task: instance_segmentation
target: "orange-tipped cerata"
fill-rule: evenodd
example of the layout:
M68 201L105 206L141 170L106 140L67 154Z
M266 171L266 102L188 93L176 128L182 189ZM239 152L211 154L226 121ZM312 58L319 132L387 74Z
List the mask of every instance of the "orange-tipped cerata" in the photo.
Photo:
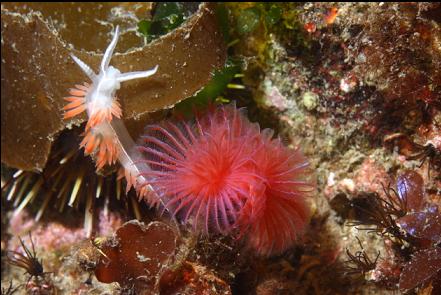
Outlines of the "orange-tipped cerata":
M87 82L82 85L75 85L75 88L69 89L69 93L71 96L63 98L69 103L62 108L65 112L63 118L66 119L74 117L80 114L86 110L86 96L89 90L90 86Z

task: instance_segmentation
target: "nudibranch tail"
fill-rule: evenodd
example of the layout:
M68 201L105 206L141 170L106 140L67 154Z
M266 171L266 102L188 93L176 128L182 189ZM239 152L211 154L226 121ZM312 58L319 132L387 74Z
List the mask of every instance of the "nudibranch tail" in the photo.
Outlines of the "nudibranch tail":
M136 174L139 172L135 172L130 169L123 169L123 171L119 173L119 178L125 177L127 183L126 190L126 194L132 187L136 190L138 197L139 201L143 200L152 207L159 207L163 203L159 197L145 179L141 179L141 181L138 181L138 178L143 177ZM165 205L164 208L165 210Z

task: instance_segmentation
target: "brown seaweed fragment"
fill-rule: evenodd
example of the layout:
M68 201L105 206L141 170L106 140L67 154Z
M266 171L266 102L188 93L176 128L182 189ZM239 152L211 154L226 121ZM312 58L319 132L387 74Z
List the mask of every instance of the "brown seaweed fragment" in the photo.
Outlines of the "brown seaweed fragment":
M58 133L73 123L78 124L86 120L84 116L66 123L62 119L60 110L64 104L63 99L68 88L85 80L85 77L69 56L71 52L96 69L101 59L101 54L76 50L76 44L66 44L39 11L22 14L7 10L2 5L1 90L1 137L2 161L11 167L27 170L35 169L40 170L45 166L51 146ZM125 118L137 118L144 114L170 107L201 89L211 78L211 73L225 63L226 51L222 34L218 29L213 4L202 4L196 13L190 17L181 27L143 47L136 48L114 56L111 63L123 72L143 70L159 64L158 73L151 79L143 81L133 81L123 86L118 95L123 107Z
M133 289L153 289L156 285L161 275L172 262L175 255L175 251L178 244L178 239L176 234L171 227L161 222L153 222L146 225L135 220L126 223L116 231L114 238L103 243L100 248L103 254L95 269L95 274L98 280L105 283L118 282L122 288Z

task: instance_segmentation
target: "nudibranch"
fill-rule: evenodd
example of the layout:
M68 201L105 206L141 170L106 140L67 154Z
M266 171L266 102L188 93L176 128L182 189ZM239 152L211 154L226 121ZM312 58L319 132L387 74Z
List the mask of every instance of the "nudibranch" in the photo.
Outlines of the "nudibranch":
M116 68L109 64L119 37L119 29L117 25L112 39L103 56L98 75L91 68L76 56L71 54L73 60L89 78L92 83L86 83L75 85L75 88L70 89L70 96L64 99L69 102L64 108L64 119L68 119L87 111L88 119L83 139L80 146L84 147L86 155L93 154L96 158L96 165L98 170L102 168L107 164L113 164L118 160L124 169L128 184L127 189L134 186L140 194L145 196L148 189L145 185L146 181L139 172L149 170L148 164L139 162L141 155L137 150L134 143L121 119L122 115L121 107L116 96L116 92L120 87L122 82L130 80L150 77L157 72L158 66L146 71L141 71L122 73Z

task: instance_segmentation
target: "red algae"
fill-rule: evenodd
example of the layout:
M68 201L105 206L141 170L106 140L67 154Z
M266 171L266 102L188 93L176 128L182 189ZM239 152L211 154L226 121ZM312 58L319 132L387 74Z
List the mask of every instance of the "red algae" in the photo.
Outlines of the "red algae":
M102 251L105 255L100 260L95 270L95 274L98 280L105 283L118 282L123 287L132 287L138 289L152 288L156 283L162 273L164 268L170 264L173 259L178 242L178 237L171 227L164 223L160 222L152 222L146 225L137 221L129 221L122 226L117 230L113 239L108 239L101 247Z
M414 288L425 281L436 276L437 272L441 271L441 249L436 247L432 249L426 249L415 253L412 258L404 267L400 277L399 288L403 291L409 290Z
M406 207L410 210L419 211L422 207L425 201L424 182L422 177L416 171L408 170L398 176L396 183L399 198L406 203Z
M225 234L237 230L248 245L261 255L269 255L283 252L293 245L304 228L309 218L309 207L306 200L314 185L308 181L308 162L299 150L291 150L284 146L279 139L272 139L272 131L268 130L261 131L258 124L253 124L233 105L210 109L206 114L197 116L194 122L165 123L147 127L146 135L142 137L145 143L140 149L144 154L153 171L146 171L142 174L163 199L166 208L185 223L192 224L194 229L205 233L214 232Z

